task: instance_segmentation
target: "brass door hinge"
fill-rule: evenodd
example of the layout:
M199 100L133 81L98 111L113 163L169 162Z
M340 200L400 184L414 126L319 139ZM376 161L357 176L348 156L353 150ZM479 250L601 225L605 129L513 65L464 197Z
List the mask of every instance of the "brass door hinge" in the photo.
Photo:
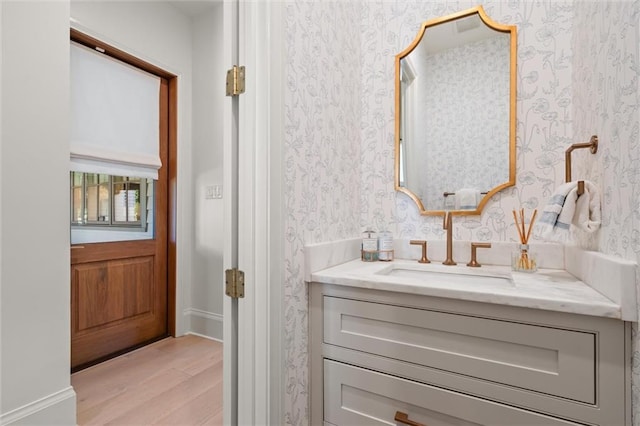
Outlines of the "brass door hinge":
M244 272L237 269L236 267L232 269L228 269L225 271L226 281L226 289L225 291L226 295L232 298L244 298Z
M245 92L245 66L238 66L234 65L233 67L227 71L226 86L226 96L237 96Z

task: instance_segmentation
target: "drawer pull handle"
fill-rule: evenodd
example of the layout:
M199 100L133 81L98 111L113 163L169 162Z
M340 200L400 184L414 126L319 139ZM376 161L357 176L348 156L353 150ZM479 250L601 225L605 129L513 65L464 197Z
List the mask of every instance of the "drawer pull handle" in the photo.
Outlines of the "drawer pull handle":
M408 414L406 413L402 413L404 412L397 411L395 415L394 420L401 423L412 426L425 426L427 425L410 420L409 421Z

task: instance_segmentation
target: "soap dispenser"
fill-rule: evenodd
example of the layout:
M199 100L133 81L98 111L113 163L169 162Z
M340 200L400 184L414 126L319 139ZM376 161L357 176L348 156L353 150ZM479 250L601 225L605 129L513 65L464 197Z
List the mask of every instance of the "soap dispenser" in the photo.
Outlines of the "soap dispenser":
M378 259L381 261L390 261L394 260L393 240L393 236L391 232L387 231L381 231L378 236Z
M361 260L367 262L372 262L378 260L378 239L374 231L370 230L366 230L363 234L361 249Z

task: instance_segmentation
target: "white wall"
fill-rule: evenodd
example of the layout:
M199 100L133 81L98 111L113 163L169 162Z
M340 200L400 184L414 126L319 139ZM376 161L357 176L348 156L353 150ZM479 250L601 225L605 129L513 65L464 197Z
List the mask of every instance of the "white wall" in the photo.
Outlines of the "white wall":
M69 5L66 1L51 2L1 2L2 79L0 191L1 197L0 279L2 284L0 298L1 350L0 423L56 425L61 424L75 424L75 394L70 384L69 216L68 166L69 158L69 35L68 31Z
M223 38L222 3L216 3L211 10L193 19L192 27L193 59L193 153L192 165L194 200L194 215L193 228L194 236L191 266L192 272L191 303L187 313L190 318L190 330L222 341L223 287L223 199L205 199L206 187L223 184L222 128L223 109L225 98L225 71L223 57Z
M191 255L193 244L192 182L191 163L192 59L190 20L170 5L164 2L72 1L71 8L72 23L73 27L162 68L178 76L178 150L177 215L177 291L176 332L181 335L189 330L189 325L181 313L189 307L191 284ZM176 191L176 182L170 182L170 191Z

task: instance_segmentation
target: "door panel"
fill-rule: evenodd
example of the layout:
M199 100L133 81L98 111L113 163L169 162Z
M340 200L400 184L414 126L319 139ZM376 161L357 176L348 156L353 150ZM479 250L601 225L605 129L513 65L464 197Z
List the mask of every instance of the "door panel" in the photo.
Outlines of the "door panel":
M84 264L74 266L72 278L77 294L77 313L76 332L81 332L144 314L153 315L151 300L154 298L152 285L153 277L153 256ZM104 305L108 309L101 309Z
M103 358L167 335L167 296L166 251L158 248L155 240L112 243L88 244L72 251L71 268L71 299L72 313L71 317L72 369L87 365Z

